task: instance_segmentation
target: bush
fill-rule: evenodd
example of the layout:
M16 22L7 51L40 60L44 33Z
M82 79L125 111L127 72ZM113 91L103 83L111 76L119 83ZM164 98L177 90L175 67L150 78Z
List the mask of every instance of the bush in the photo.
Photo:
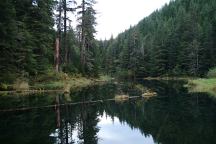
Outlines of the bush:
M207 77L210 78L216 78L216 67L215 67L211 69L210 69L207 74Z
M70 74L77 73L79 72L77 68L72 64L66 65L64 63L62 70L63 68L63 72L68 73L72 73Z
M127 79L132 77L133 75L132 71L130 70L126 70L120 69L122 70L119 69L116 74L117 78L122 79Z
M0 82L3 83L13 83L16 79L18 76L18 74L9 72L5 73L1 73L0 76Z
M43 82L54 81L63 80L65 77L65 73L61 72L57 72L53 69L49 69L45 72L47 73L45 74L36 75L33 79L32 78L33 82Z
M13 89L17 91L28 90L29 90L29 85L27 81L21 79L17 79L14 83L13 85Z
M0 83L0 90L4 91L8 89L8 85L4 83Z

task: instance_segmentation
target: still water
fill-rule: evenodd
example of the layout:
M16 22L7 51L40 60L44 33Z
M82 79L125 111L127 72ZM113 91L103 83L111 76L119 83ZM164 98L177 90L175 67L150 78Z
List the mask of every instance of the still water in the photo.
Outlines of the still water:
M158 96L147 99L138 97L123 101L112 100L116 94L123 93L127 93L131 96L140 96L142 93L131 84L126 83L110 84L95 86L76 91L70 94L34 94L22 96L23 95L0 95L0 143L5 144L76 144L84 143L85 144L173 144L216 144L216 100L204 93L188 93L187 89L183 87L184 81L145 81L141 80L136 83L138 83L158 93Z

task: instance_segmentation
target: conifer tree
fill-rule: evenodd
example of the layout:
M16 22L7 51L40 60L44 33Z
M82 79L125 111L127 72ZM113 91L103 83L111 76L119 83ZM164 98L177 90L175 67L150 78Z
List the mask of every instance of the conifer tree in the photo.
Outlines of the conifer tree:
M82 2L80 6L78 6L79 9L78 13L79 17L78 19L79 23L78 28L80 35L80 59L81 69L83 73L88 73L88 75L91 75L92 71L93 73L97 73L97 65L93 57L94 57L96 53L95 51L96 45L94 37L95 32L96 34L95 26L96 24L95 19L96 21L95 15L96 13L93 7L96 2L93 0L82 0Z

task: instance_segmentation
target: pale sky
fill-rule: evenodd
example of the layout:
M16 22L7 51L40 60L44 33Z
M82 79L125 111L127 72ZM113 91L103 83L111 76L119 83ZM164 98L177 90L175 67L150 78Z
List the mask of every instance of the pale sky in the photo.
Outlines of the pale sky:
M132 26L136 24L145 17L149 15L154 11L161 8L165 3L169 3L170 0L96 0L97 2L98 3L94 6L98 14L97 15L97 22L96 31L97 29L96 39L100 39L104 40L105 38L108 39L113 35L115 37L120 33Z

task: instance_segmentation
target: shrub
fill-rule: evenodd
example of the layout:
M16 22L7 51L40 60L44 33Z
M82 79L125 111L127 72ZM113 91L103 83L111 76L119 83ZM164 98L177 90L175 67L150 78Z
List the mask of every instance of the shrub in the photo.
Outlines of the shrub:
M116 74L117 77L121 79L123 79L127 78L128 74L127 76L127 71L118 71Z
M13 73L9 72L5 73L1 73L0 76L0 82L3 83L10 83L15 82L13 81L17 78L18 74Z
M207 77L210 78L216 78L216 67L215 67L211 69L210 69L207 74Z
M66 65L64 63L62 70L64 71L62 72L68 73L72 73L70 74L74 73L78 73L79 72L77 68L72 64Z
M17 79L14 83L13 85L13 89L17 91L28 90L29 90L29 85L27 81L21 79Z
M8 89L8 85L4 83L0 83L0 90L4 90L3 91Z
M33 78L35 79L31 79L35 82L44 82L53 81L64 80L65 76L65 73L61 72L55 72L55 70L53 69L48 69L46 72L46 74L43 74L37 75Z
M120 69L122 70L119 69L116 74L117 78L122 79L127 79L133 77L133 72L130 70Z

